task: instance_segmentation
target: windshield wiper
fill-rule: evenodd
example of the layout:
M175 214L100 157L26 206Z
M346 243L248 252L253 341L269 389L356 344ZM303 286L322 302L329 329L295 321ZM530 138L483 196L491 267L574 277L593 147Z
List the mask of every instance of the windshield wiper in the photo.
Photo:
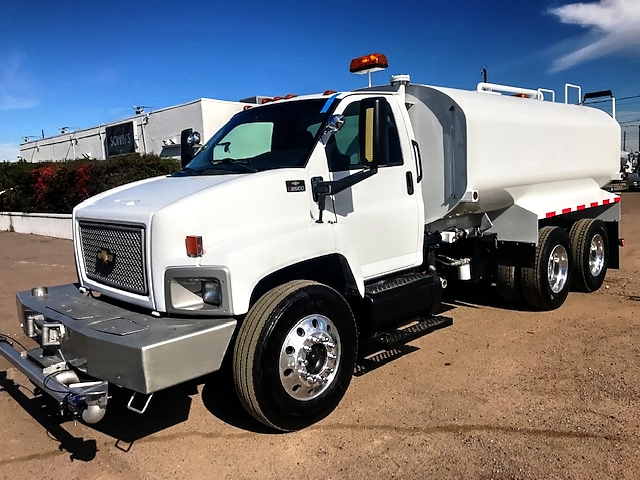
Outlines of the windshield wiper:
M226 158L218 160L214 160L212 163L213 166L220 165L224 164L229 165L239 166L246 171L253 173L257 172L257 170L249 166L248 161L238 160L226 157Z
M195 176L200 175L201 172L195 169L189 167L185 167L181 169L181 170L173 172L169 175L172 177L176 177Z

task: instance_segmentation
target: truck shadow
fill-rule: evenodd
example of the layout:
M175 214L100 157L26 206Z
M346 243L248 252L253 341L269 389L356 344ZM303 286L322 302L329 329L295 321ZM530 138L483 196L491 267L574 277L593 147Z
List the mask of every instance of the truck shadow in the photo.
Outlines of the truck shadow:
M524 303L516 305L508 303L500 299L496 288L494 284L482 283L471 285L452 282L443 292L441 313L460 307L475 308L487 307L524 312L536 310Z
M123 451L128 452L135 441L151 435L188 420L193 395L197 394L197 383L187 381L187 383L155 393L145 412L141 414L131 411L126 407L131 397L131 392L110 386L110 397L105 418L98 423L90 426L96 430L116 439L116 447Z
M131 394L116 387L111 387L106 416L101 421L88 427L116 439L116 447L126 452L130 450L134 442L187 420L191 405L191 395L197 394L197 383L187 382L185 384L162 391L155 394L146 412L141 415L126 408ZM75 438L63 425L73 420L69 414L61 415L57 403L47 395L35 395L31 386L28 387L7 378L6 372L2 371L0 375L0 392L6 392L55 439L60 442L59 449L69 452L71 460L90 461L95 458L97 450L96 439ZM33 395L26 395L28 391Z
M59 442L59 450L69 452L71 461L77 460L85 462L91 461L95 458L97 451L96 439L85 439L81 437L76 437L71 434L62 426L63 418L56 416L56 407L55 402L49 402L47 397L31 397L26 395L25 391L30 392L28 388L17 383L7 378L6 372L0 370L0 392L4 391L10 395L29 415L37 421L48 434Z
M255 433L268 434L274 434L281 433L269 428L256 420L244 409L236 392L231 367L223 364L223 369L203 377L204 383L202 390L201 396L203 404L210 413L220 420L230 425L243 430Z

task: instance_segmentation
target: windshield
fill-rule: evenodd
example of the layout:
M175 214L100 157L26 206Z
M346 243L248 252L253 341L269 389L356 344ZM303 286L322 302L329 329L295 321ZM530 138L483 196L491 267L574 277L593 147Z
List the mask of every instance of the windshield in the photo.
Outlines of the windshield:
M326 99L279 103L248 109L237 114L210 139L184 170L191 174L214 174L254 172L281 168L304 167L309 156L317 133L327 114L321 112Z

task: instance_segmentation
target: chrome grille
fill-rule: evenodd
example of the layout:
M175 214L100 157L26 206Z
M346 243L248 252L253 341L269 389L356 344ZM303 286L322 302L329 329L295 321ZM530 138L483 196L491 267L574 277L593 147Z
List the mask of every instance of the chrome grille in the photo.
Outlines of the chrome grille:
M130 292L143 295L147 295L147 286L144 257L145 231L143 227L79 223L82 252L82 256L87 277L95 281Z

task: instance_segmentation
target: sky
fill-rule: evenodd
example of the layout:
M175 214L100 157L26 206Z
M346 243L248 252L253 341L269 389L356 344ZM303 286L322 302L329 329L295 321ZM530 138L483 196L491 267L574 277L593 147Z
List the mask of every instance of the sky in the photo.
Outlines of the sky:
M131 117L135 106L145 106L147 112L205 97L232 101L255 95L308 94L330 89L343 91L366 86L366 76L352 75L348 70L350 59L376 51L387 55L390 68L372 75L373 84L388 83L390 74L410 74L413 83L469 89L475 89L484 66L489 82L531 88L555 89L558 101L564 101L564 83L580 84L583 92L611 90L617 99L617 117L626 133L626 149L638 151L640 114L640 0L606 0L578 2L567 0L438 0L307 2L288 0L255 1L146 1L26 0L0 2L0 160L15 161L25 137L56 136L62 126L75 130Z

